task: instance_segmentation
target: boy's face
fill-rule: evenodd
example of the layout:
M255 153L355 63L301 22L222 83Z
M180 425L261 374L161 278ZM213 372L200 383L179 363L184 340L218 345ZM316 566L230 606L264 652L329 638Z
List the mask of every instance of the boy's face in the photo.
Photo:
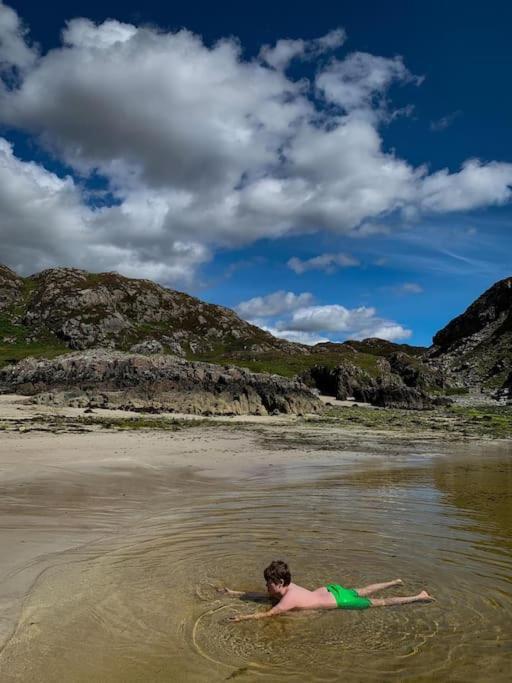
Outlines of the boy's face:
M270 596L272 597L276 597L281 595L281 590L283 586L282 582L278 584L275 584L270 581L267 581L266 584L267 590Z

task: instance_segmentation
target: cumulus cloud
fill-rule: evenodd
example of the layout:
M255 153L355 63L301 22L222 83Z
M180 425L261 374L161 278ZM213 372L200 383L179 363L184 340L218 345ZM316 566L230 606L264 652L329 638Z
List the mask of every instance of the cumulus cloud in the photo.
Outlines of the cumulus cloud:
M305 307L295 311L289 324L290 329L295 329L303 331L316 331L345 332L354 327L359 327L375 316L375 309L368 307L361 307L354 309L348 309L340 305L335 304L333 305L313 306Z
M465 211L483 206L506 204L512 197L512 164L506 163L490 162L485 164L475 159L465 161L459 173L451 173L446 169L439 171L424 179L420 189L420 205L423 209L434 212Z
M84 205L80 190L71 177L61 178L32 162L25 162L16 158L11 145L0 137L0 159L1 261L9 263L20 272L27 273L56 264L69 265L95 270L108 270L117 269L129 276L149 278L167 282L188 281L195 268L210 257L204 245L190 241L174 240L163 232L164 217L156 211L150 197L134 196L125 204L94 210ZM151 234L152 240L148 242L141 225Z
M378 337L389 340L403 339L411 336L412 332L397 323L380 318L373 307L361 307L350 309L338 304L303 307L293 312L290 320L279 323L276 327L296 331L312 333L343 333L345 338L360 339L371 337Z
M6 5L0 0L0 73L11 70L13 67L23 71L34 64L37 56L36 50L30 47L26 41L26 36L27 32L16 12Z
M73 177L59 177L40 166L16 159L3 145L4 160L13 170L13 177L0 198L0 211L9 216L9 227L0 227L9 236L8 263L34 270L39 263L81 262L92 268L109 267L154 274L159 278L192 278L194 270L219 246L231 247L305 231L323 230L363 237L376 233L388 214L461 211L508 202L511 198L512 164L469 160L455 174L444 170L429 175L425 166L416 167L383 148L380 128L389 120L388 93L392 83L418 83L399 57L390 59L359 52L325 61L325 53L340 48L346 37L340 28L316 40L286 40L262 49L258 58L246 60L236 39L224 39L210 47L188 30L171 32L109 20L97 25L86 18L70 20L63 31L62 45L43 55L32 49L18 14L0 2L0 58L4 84L0 84L0 123L33 135L48 152L72 169ZM95 210L81 188L83 179L101 176L114 200L112 205ZM287 76L286 67L292 58L310 59L317 72L311 82ZM45 221L33 218L39 201ZM41 189L46 183L51 188L48 198ZM78 248L72 250L69 240L77 240Z
M297 257L291 257L287 263L288 267L298 274L302 274L310 270L321 270L327 273L333 273L338 267L351 267L360 265L360 262L352 256L342 253L335 254L327 253L312 258L303 260Z
M408 338L412 335L412 331L393 321L378 316L375 308L364 306L350 309L338 304L320 305L313 305L313 296L309 293L295 294L291 292L278 291L264 297L256 297L238 305L236 310L252 323L270 332L275 336L307 344L343 339L362 339L370 337L377 337L391 341Z
M265 296L261 296L252 298L239 304L236 309L241 316L247 318L263 318L269 316L273 316L294 310L301 307L309 305L313 300L313 294L305 292L297 294L280 290Z
M315 333L292 330L287 330L265 325L261 325L262 329L272 334L273 336L293 342L308 345L314 345L316 344L330 341L328 337L321 336Z

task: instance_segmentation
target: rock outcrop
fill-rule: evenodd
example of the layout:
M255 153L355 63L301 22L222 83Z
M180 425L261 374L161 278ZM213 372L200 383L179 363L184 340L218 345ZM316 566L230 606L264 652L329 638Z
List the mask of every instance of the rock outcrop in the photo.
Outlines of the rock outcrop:
M445 375L450 384L457 386L498 388L503 385L512 369L512 278L509 277L496 283L479 297L466 311L454 319L434 336L433 343L426 356L426 361Z
M6 266L0 265L0 312L4 311L10 307L15 305L20 298L23 287L23 279Z
M366 389L373 386L374 381L370 375L364 370L350 363L346 362L340 364L333 368L322 365L315 365L299 377L308 385L315 388L322 394L333 396L338 400L346 400L353 397L357 400L364 400L363 396Z
M0 393L17 393L35 396L37 401L87 407L112 407L134 410L166 411L199 414L236 414L313 413L322 410L322 403L303 383L273 375L253 373L244 369L188 361L169 355L144 355L102 350L92 350L60 356L52 360L38 360L30 358L0 369Z
M387 358L391 372L399 376L406 386L414 388L420 388L426 390L434 388L441 388L445 386L445 379L442 372L434 368L430 368L420 358L401 352L396 352L391 354Z
M302 375L301 379L309 386L316 388L320 393L333 396L339 400L353 399L359 401L382 407L411 409L418 410L430 409L439 404L439 400L432 397L420 386L408 386L399 375L391 372L391 365L388 360L380 359L378 375L374 377L364 370L347 362L332 368L320 365L314 366Z

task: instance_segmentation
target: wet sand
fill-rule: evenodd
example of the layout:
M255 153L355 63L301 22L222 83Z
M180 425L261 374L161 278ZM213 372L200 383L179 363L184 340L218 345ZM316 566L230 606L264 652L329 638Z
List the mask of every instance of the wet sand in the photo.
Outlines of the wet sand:
M512 447L508 444L398 443L370 437L358 440L341 430L309 430L283 446L283 423L267 423L260 429L199 426L180 432L97 432L80 434L0 433L0 677L2 681L123 681L310 680L426 680L507 680L512 662ZM223 583L235 588L262 590L261 569L277 556L290 560L295 581L313 587L335 580L352 586L401 577L406 585L388 594L412 593L426 587L437 597L437 603L369 611L295 614L266 622L228 623L228 615L262 608L258 605L219 597L214 587ZM295 426L285 423L293 438Z

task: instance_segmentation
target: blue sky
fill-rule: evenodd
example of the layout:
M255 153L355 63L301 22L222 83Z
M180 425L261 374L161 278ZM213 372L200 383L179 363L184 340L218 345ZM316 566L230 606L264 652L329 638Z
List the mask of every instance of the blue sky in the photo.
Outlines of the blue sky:
M434 333L495 281L511 274L512 95L510 90L512 5L505 2L342 2L241 4L233 2L173 4L146 2L0 2L0 201L0 260L26 274L51 265L71 265L95 270L114 269L131 276L148 277L231 308L277 334L302 341L380 336L428 346Z

